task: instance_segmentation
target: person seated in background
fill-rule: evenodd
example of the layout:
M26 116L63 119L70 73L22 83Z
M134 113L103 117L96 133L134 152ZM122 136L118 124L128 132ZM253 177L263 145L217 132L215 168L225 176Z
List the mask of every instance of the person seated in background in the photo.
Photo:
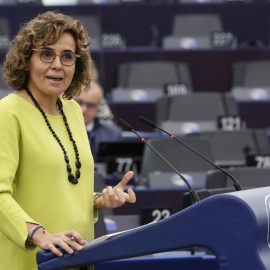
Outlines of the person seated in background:
M74 98L82 108L84 120L86 127L90 144L91 149L94 160L96 160L98 151L99 143L107 141L117 141L122 139L121 135L122 129L117 126L112 124L112 117L107 118L111 124L106 123L105 124L106 120L102 122L98 115L103 113L99 111L99 106L101 105L103 97L103 91L99 83L95 81L91 81L90 89L86 92L82 92L79 96L75 96Z

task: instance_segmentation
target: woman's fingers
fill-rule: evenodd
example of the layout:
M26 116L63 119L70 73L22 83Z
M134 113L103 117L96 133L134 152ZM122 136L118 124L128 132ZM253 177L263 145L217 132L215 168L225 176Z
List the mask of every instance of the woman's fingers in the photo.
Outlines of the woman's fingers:
M51 243L50 248L47 248L52 251L50 252L52 252L56 255L60 257L64 256L63 255L63 254L58 248L57 249L53 243L52 245Z
M68 242L72 241L69 239L70 240L66 239L64 240L58 239L57 243L56 241L56 246L60 247L61 248L67 252L67 253L72 254L74 253L74 251L71 247ZM81 248L82 250L82 247Z
M111 186L106 187L108 188L102 190L103 201L106 207L108 208L112 208L117 207L118 203L119 200L118 195L115 191Z
M67 235L69 237L69 241L71 241L71 245L73 243L79 243L81 245L86 245L87 243L81 236L78 232L74 230L69 230L71 231L66 232L66 237Z
M107 189L107 193L109 197L110 201L117 200L118 198L117 199L117 194L115 194L113 188L110 186L108 186Z
M74 254L74 250L81 251L84 247L81 245L85 245L87 242L81 237L79 233L74 230L63 232L53 235L52 235L48 233L44 236L44 240L40 239L40 243L42 243L38 246L43 249L51 250L54 254L61 257L64 254L58 248L58 247L70 254Z
M102 194L103 201L104 205L108 208L110 207L110 201L109 196L107 190L109 187L105 189L103 189Z
M134 172L132 171L127 172L125 175L124 175L122 179L118 184L118 185L115 187L120 188L123 190L125 189L125 187L133 176L134 174Z
M131 203L135 203L136 201L136 196L133 190L132 189L128 189L127 192L128 192L127 196L128 194L128 200L127 201Z
M83 240L83 242L81 241L79 242L74 236L74 240L71 238L69 238L67 242L70 247L72 247L77 250L80 251L83 249L82 245L85 245L87 242ZM81 243L83 244L78 244Z
M117 187L116 192L118 199L118 206L119 206L123 205L126 201L125 193L120 189L118 188Z
M106 187L108 188L104 189L103 188L102 194L103 202L107 209L108 208L115 208L121 206L126 202L134 203L136 200L136 196L133 190L132 189L128 189L127 193L126 193L119 188Z

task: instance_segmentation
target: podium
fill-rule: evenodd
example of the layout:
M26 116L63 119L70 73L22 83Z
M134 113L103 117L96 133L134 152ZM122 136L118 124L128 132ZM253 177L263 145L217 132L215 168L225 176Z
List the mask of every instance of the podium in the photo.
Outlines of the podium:
M65 254L61 258L48 251L42 250L37 253L37 262L39 270L52 270L96 264L107 261L133 257L149 254L175 250L192 247L204 247L212 251L216 256L220 270L270 270L270 243L269 239L270 197L270 187L259 188L217 195L208 198L177 213L166 219L140 227L130 231L111 237L104 241L91 246L85 247L82 252L75 251L73 255Z

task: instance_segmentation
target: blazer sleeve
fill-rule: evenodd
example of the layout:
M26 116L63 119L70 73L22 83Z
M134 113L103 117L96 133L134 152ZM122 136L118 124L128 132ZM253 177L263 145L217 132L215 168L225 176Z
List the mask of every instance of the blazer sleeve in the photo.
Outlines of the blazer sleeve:
M4 235L7 238L19 247L29 252L35 248L27 242L28 232L26 222L37 223L26 214L25 212L15 200L13 196L16 185L15 181L15 177L19 162L20 152L20 131L18 122L15 115L12 112L12 107L9 101L5 103L1 102L0 109L0 221L0 230Z

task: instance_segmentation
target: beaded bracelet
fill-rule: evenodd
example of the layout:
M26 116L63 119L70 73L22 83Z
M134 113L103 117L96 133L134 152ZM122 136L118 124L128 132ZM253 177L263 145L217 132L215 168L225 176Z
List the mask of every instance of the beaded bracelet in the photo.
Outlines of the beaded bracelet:
M38 229L43 228L43 234L45 232L45 228L44 230L43 226L39 225L35 227L30 230L29 233L30 236L29 239L30 244L33 244L32 239L32 238L34 234ZM30 234L31 233L31 236Z

